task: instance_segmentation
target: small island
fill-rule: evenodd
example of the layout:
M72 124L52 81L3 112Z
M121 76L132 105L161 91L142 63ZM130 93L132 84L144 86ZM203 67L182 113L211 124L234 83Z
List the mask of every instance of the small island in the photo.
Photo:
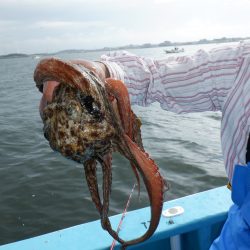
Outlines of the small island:
M13 54L1 55L0 54L0 59L14 58L18 58L29 57L29 55L28 54L18 53L11 53Z

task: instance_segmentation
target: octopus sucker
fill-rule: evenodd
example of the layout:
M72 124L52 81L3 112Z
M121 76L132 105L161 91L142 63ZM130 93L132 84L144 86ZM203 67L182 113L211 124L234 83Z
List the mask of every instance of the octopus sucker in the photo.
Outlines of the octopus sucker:
M149 156L144 150L141 135L141 122L131 109L128 91L124 83L118 80L108 79L101 81L94 73L87 69L78 61L74 63L67 62L54 58L49 58L41 61L37 66L34 73L34 78L37 88L42 91L44 82L49 81L57 81L59 84L53 94L52 101L46 105L41 115L44 125L43 131L45 137L49 142L52 149L59 152L66 157L75 161L83 164L86 179L92 200L100 216L102 226L113 238L121 243L124 248L144 241L153 235L156 229L160 219L163 202L164 181L155 162ZM129 160L137 181L140 185L140 175L147 189L151 210L151 218L149 227L143 236L127 241L122 240L117 233L113 230L108 217L112 180L112 152L117 151L122 155ZM98 183L96 171L98 161L101 166L103 178L102 189L102 198L98 187Z

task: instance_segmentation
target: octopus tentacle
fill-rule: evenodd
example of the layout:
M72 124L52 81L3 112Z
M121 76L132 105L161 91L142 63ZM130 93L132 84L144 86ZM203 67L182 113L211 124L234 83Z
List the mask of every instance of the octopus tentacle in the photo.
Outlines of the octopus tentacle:
M112 155L108 154L103 157L102 156L98 156L97 160L99 161L102 167L103 175L103 205L101 202L99 194L96 173L96 161L94 160L90 160L85 163L84 162L84 166L86 178L92 199L101 217L101 224L103 228L109 232L112 237L121 243L125 242L123 240L119 238L118 234L112 229L110 221L108 217L109 205L109 198L111 190L112 177L111 166L111 156Z
M97 87L93 83L91 77L95 79L95 81L102 85L102 82L91 72L87 70L84 66L80 64L76 64L69 62L65 62L59 59L55 58L48 58L40 61L35 70L34 75L34 79L36 83L37 88L42 92L43 87L43 83L47 81L56 81L60 83L68 84L72 87L79 89L83 91L91 93L91 89Z
M118 103L118 107L120 118L125 132L132 140L132 132L131 113L131 109L129 96L128 91L126 87L122 81L113 79L112 78L108 78L105 82L105 86L108 92L112 94L117 99Z
M149 196L150 201L151 213L151 219L149 227L145 234L138 238L130 241L124 242L123 245L124 247L135 244L142 242L147 239L153 234L157 227L160 219L162 209L163 201L164 182L160 174L157 166L152 159L149 158L148 154L144 152L126 135L124 135L124 139L128 147L131 154L134 157L130 159L135 165L142 176Z
M96 172L96 161L92 159L90 160L89 160L84 163L84 167L85 175L89 190L93 201L99 213L101 214L103 206L101 202L98 188Z
M101 202L99 194L96 173L96 161L94 160L90 160L85 163L84 162L84 166L86 178L92 199L101 217L101 224L104 229L107 230L112 237L121 243L123 243L123 240L121 240L116 232L112 229L110 221L108 217L109 205L109 198L111 190L112 175L111 168L111 156L112 155L108 154L103 157L102 156L98 156L97 160L99 161L102 167L103 175L103 205Z
M123 244L124 242L112 228L110 221L108 217L109 205L109 201L111 190L112 179L111 164L111 158L109 154L107 154L103 157L98 156L98 160L100 163L102 167L103 175L103 207L101 213L101 222L103 229L107 230L112 237L116 240Z
M131 109L129 94L127 89L123 82L119 80L111 79L113 78L107 78L105 82L105 86L108 92L114 96L116 98L118 106L119 116L120 119L125 133L134 141L135 141L137 131L135 131L134 133L132 124L134 123L134 115ZM138 186L138 192L140 195L140 178L138 172L136 168L133 164L131 164L133 171L135 175ZM142 146L142 143L139 144Z

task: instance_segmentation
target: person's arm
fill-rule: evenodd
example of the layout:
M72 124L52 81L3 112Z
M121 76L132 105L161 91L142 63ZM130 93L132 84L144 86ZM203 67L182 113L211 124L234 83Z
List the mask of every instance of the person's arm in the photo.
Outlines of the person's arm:
M109 69L111 77L120 79L124 81L132 98L132 103L136 103L140 105L147 105L155 101L160 102L162 108L171 111L180 113L222 110L221 136L222 150L225 166L229 181L233 180L232 179L235 164L246 165L246 149L250 131L250 41L245 41L234 45L220 46L208 52L201 50L192 56L181 56L168 58L161 60L156 60L148 59L125 53L118 53L108 56L103 57L104 62Z
M157 60L137 56L127 52L111 52L111 54L102 56L102 62L106 64L111 78L119 79L125 82L131 98L132 104L136 104L146 106L154 102L159 102L162 108L171 111L178 113L199 112L221 110L224 104L225 99L234 81L240 66L244 52L244 43L239 43L235 46L230 45L222 47L221 46L208 52L200 50L192 56L165 57L165 59Z

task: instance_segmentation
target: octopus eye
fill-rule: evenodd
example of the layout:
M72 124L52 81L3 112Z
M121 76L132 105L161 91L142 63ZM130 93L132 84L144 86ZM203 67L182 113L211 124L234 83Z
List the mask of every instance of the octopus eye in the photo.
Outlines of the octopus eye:
M67 113L68 115L72 115L73 114L73 110L72 106L68 106L67 109Z
M94 117L95 118L99 120L102 118L102 115L98 107L95 102L93 97L89 95L86 96L82 94L81 93L79 97L81 105L84 107L85 107L89 114L93 115Z
M93 104L94 100L93 97L88 95L89 96L81 96L81 104L86 108L89 113L91 113L93 109Z

